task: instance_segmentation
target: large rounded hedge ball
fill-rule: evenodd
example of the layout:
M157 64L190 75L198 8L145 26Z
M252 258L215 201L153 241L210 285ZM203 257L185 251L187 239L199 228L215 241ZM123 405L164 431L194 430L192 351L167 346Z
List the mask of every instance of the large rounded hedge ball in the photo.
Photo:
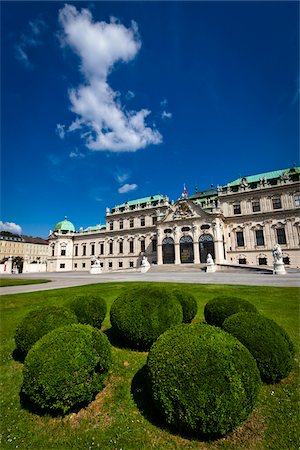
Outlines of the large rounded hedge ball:
M150 392L159 410L168 424L182 432L195 434L199 436L216 437L228 433L246 419L256 402L261 383L259 372L254 359L248 350L236 339L221 329L204 324L195 324L189 325L183 324L167 331L158 338L151 348L148 356L147 365Z
M75 314L67 308L55 306L46 306L30 312L23 319L16 330L15 337L16 348L24 357L31 347L44 335L56 328L78 322Z
M74 312L77 317L79 323L92 325L97 328L101 328L102 323L105 317L107 310L106 302L103 298L97 295L92 295L90 296L86 295L76 297L69 305L70 309Z
M185 323L189 323L193 320L197 313L197 304L196 300L194 296L186 292L182 289L174 289L172 292L173 294L180 303L182 307L183 313L183 322Z
M244 313L240 312L227 318L223 324L223 328L237 338L248 349L255 359L263 381L267 383L274 383L286 377L292 369L293 363L293 354L290 347L291 343L286 333L277 323L270 319L255 313Z
M54 330L39 340L31 349L26 356L23 369L23 382L21 394L42 411L54 414L65 414L74 408L91 401L95 395L103 388L103 383L109 369L111 361L111 351L108 339L102 332L88 325L76 324Z
M126 289L114 302L111 307L110 314L110 318L113 329L120 339L124 340L125 343L131 347L145 350L150 348L159 335L169 328L182 322L183 315L182 308L180 304L170 291L163 288L150 286L138 286L138 287Z
M221 327L225 319L230 316L237 313L242 311L251 312L258 312L255 306L246 300L236 297L231 297L224 296L218 297L212 299L205 305L204 312L205 319L208 324Z

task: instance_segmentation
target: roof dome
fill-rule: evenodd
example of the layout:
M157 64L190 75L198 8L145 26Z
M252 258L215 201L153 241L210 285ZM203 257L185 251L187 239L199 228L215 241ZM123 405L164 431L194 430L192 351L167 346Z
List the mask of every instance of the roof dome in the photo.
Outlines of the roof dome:
M66 218L62 221L57 223L54 229L54 231L59 231L64 234L65 234L69 232L75 232L75 228L73 224L69 221L68 222L67 217L64 217Z

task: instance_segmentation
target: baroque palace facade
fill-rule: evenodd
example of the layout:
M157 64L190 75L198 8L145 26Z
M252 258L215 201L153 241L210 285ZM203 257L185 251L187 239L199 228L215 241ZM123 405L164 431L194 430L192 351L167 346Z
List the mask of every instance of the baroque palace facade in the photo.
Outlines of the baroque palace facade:
M106 208L106 225L100 225L76 232L73 224L66 219L58 223L49 237L48 271L76 271L89 270L97 258L104 271L128 270L139 268L144 255L151 264L205 264L210 252L216 264L263 266L272 266L273 262L272 249L277 243L281 246L284 264L300 268L300 254L299 250L300 234L300 196L299 189L300 167L289 168L241 178L222 186L188 196L186 192L175 202L170 202L167 196L157 195L123 203L111 209Z

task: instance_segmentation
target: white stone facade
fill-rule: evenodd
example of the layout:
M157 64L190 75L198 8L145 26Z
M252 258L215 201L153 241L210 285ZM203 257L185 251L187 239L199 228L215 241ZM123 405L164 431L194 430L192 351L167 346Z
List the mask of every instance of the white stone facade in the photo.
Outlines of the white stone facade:
M207 254L211 254L215 264L244 264L254 266L265 265L272 267L273 262L272 251L275 244L280 244L283 254L283 260L286 265L292 267L300 267L299 243L300 239L300 222L299 167L240 179L216 190L197 192L188 198L184 196L174 203L170 203L167 197L156 196L129 202L106 211L106 228L91 227L86 231L75 232L59 231L52 233L49 237L48 271L90 271L93 258L99 258L103 272L111 271L140 269L142 257L146 256L150 264L206 264Z

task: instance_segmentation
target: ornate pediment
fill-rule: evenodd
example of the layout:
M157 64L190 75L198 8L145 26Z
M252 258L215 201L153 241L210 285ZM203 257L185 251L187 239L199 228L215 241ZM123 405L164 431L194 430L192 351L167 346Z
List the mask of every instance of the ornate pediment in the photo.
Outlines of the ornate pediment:
M175 210L173 213L173 220L179 219L183 219L190 218L195 216L195 213L188 202L185 200L180 200L175 206Z

